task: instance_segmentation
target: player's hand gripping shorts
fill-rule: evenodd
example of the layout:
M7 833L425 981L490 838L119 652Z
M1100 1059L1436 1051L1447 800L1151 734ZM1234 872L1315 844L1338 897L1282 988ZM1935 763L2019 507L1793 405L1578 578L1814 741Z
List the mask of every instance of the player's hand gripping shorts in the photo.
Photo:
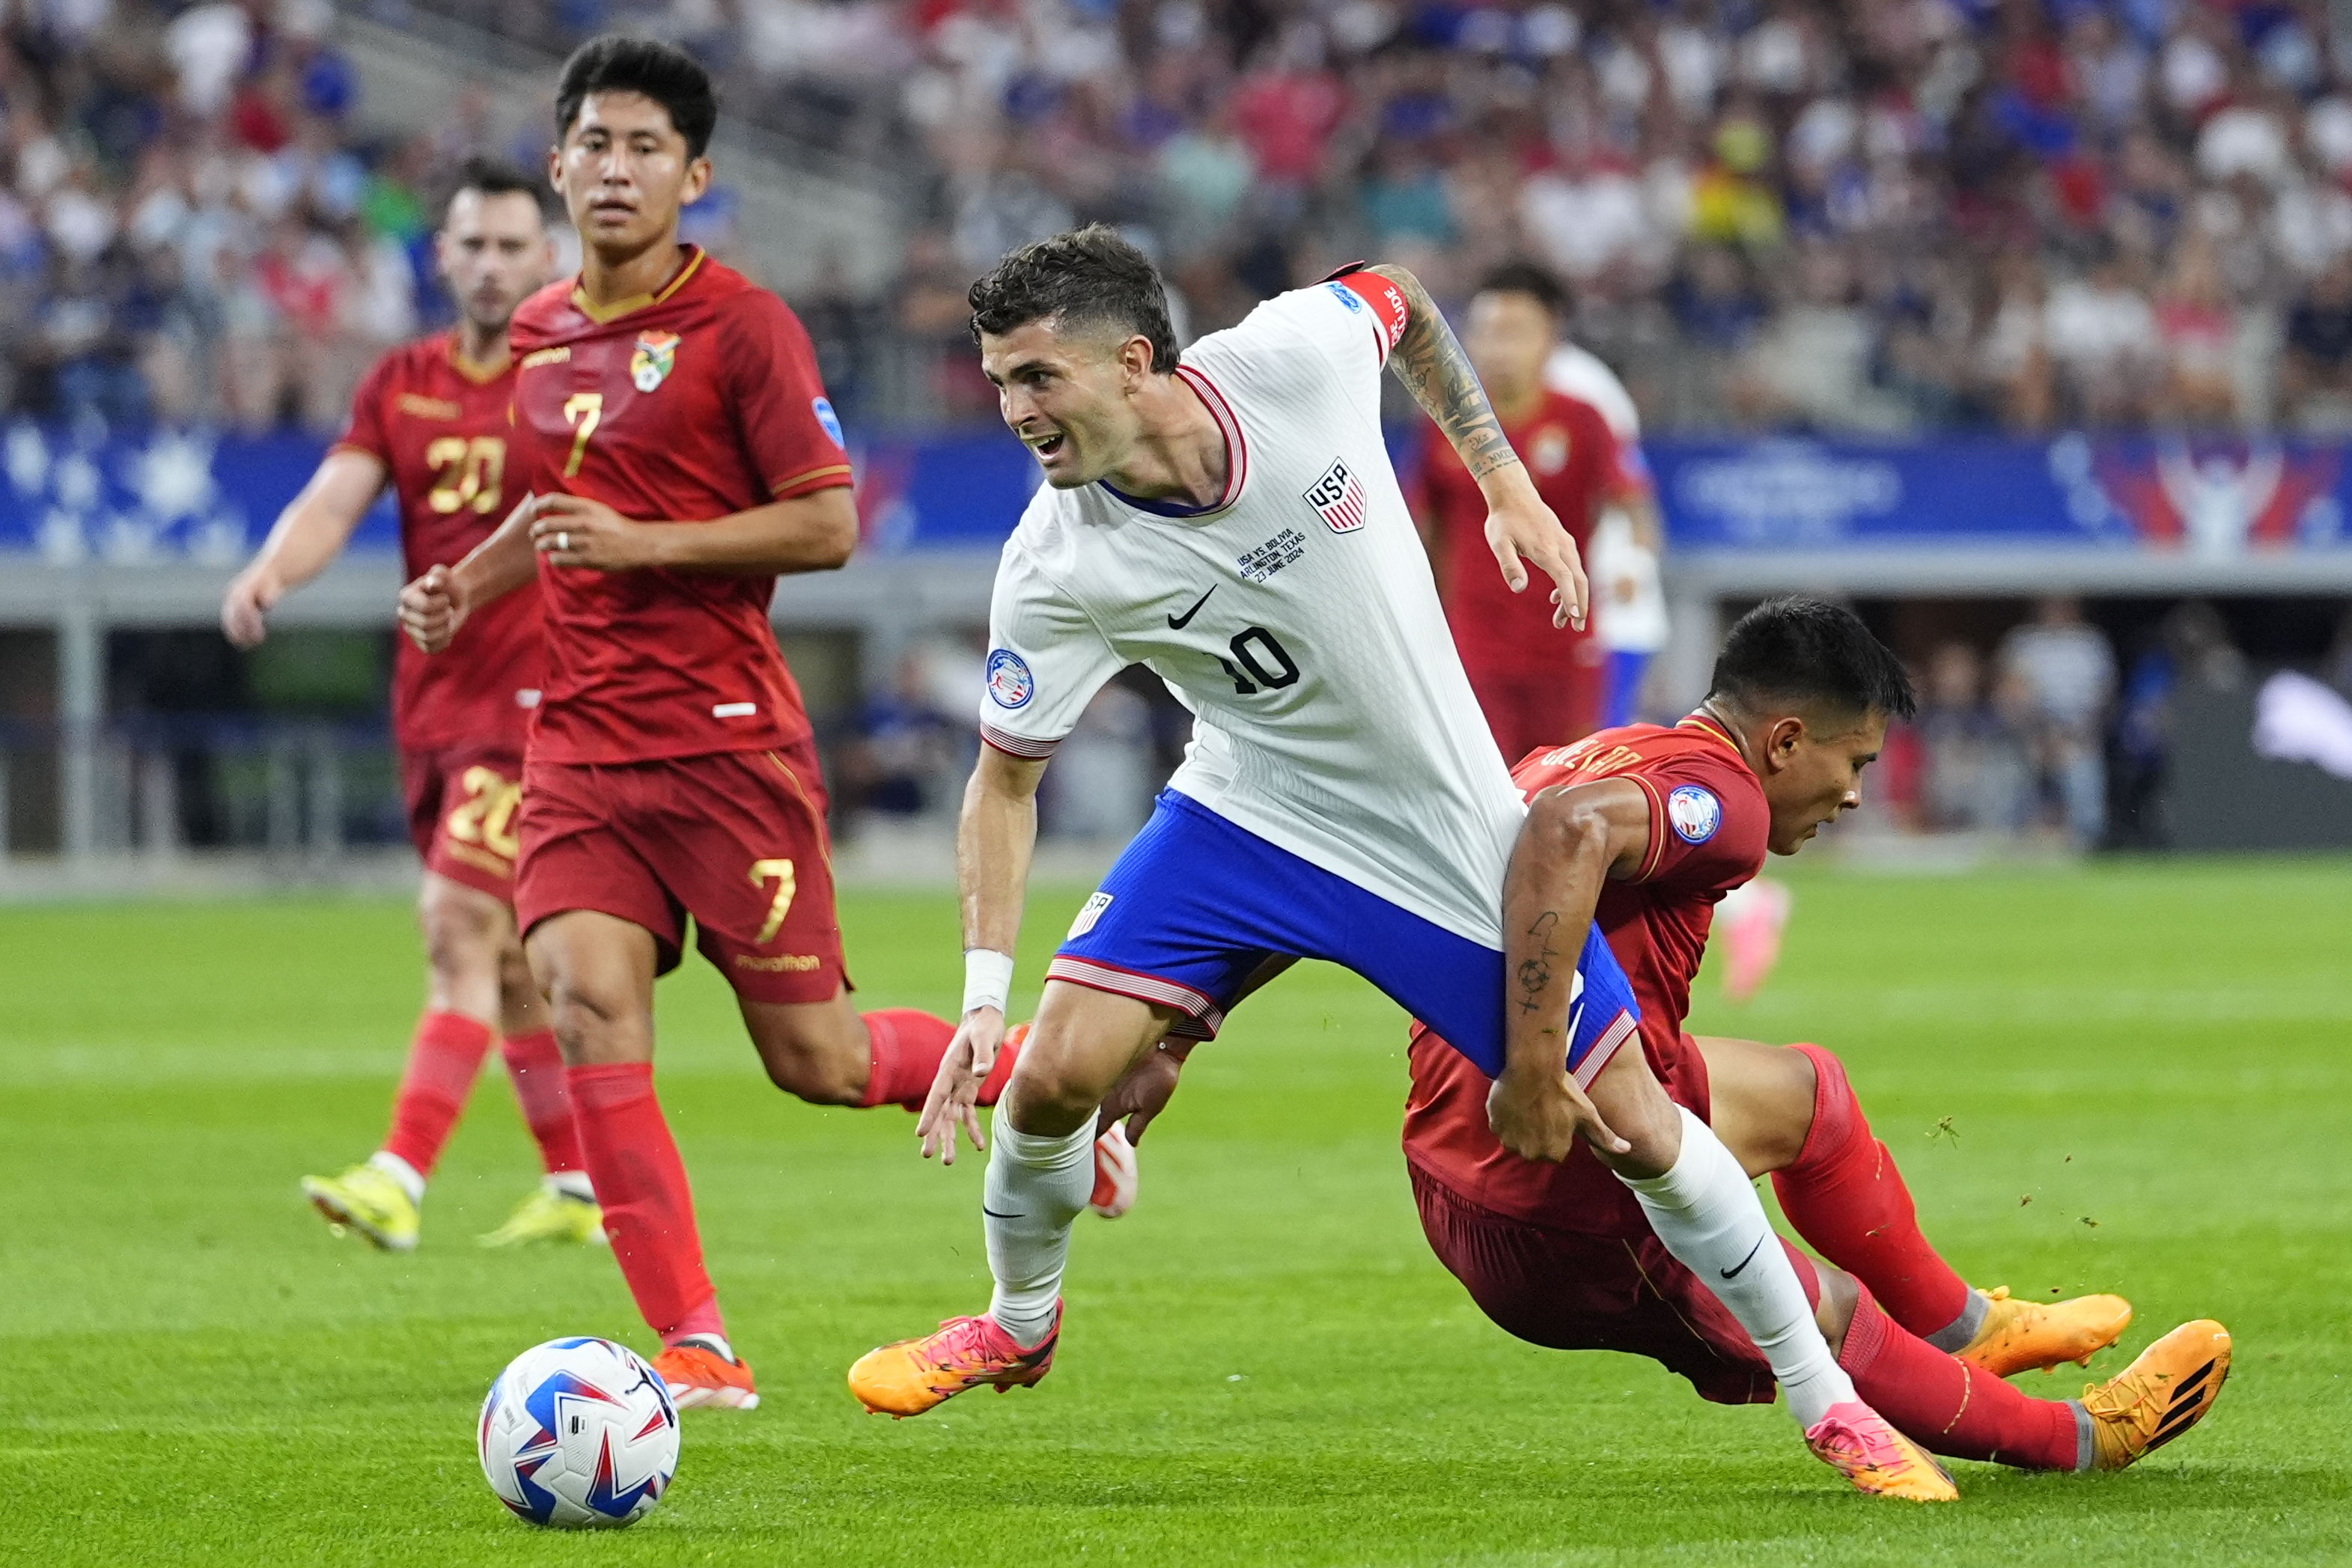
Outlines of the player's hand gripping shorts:
M514 899L517 833L523 762L520 746L509 740L401 753L400 765L411 837L428 871L511 904Z
M804 739L777 750L721 753L625 765L530 764L526 770L516 903L519 926L525 932L551 915L573 910L599 911L645 927L656 940L656 973L667 973L680 961L687 916L695 922L697 946L743 999L794 1005L829 1000L847 985L824 819L825 800L813 744Z

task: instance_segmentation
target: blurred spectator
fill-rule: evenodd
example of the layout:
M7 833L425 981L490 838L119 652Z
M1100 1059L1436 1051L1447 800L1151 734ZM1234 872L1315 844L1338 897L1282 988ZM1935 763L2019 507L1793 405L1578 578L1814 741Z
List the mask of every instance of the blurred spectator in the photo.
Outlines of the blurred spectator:
M2146 418L2164 367L2157 319L2144 293L2132 282L2125 258L2111 251L2101 256L2085 276L2063 281L2050 290L2043 331L2069 417L2096 427L2126 424Z
M935 695L931 664L919 646L901 653L891 685L870 695L856 715L856 737L843 751L839 771L850 810L906 818L950 812L964 757L963 735L971 727L964 717L943 711Z
M2352 426L2352 256L2339 256L2298 298L2287 315L2282 382L2290 418L2302 428L2340 433Z
M2012 831L2023 823L2030 782L2027 760L2021 741L1986 697L1983 662L1975 648L1955 641L1937 647L1930 659L1919 716L1914 725L1922 754L1918 807L1919 826L1933 831Z
M2064 831L2076 848L2090 849L2101 843L2105 827L2105 784L2103 731L2116 681L2116 657L2105 634L2084 621L2079 601L2064 595L2038 601L2031 622L2013 630L2003 642L1999 659L2003 680L2013 682L2018 724L2026 740L2036 782L2042 790L2055 797Z
M2134 663L2118 701L2113 748L2112 798L2115 809L2111 841L2128 848L2161 848L2165 842L2164 824L2157 818L2175 730L2173 702L2180 689L2234 690L2245 685L2246 666L2218 612L2209 603L2192 601L2177 605L2165 616L2147 647Z

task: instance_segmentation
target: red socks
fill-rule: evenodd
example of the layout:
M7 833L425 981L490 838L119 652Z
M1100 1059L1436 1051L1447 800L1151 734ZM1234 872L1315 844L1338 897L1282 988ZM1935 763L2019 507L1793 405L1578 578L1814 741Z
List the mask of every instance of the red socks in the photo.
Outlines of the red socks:
M1936 1349L1891 1320L1864 1286L1838 1361L1852 1377L1862 1399L1913 1440L1944 1457L1990 1461L2029 1469L2074 1470L2083 1460L2081 1425L2073 1404L2031 1397L2001 1379Z
M920 1112L957 1028L953 1023L917 1009L885 1009L862 1015L869 1032L871 1061L869 1081L861 1104L867 1107L894 1103L911 1112ZM980 1105L993 1105L1012 1073L1020 1048L1016 1043L1002 1049L978 1098Z
M545 1171L551 1175L582 1170L583 1165L560 1049L552 1030L543 1030L505 1039L501 1051L526 1124L540 1150Z
M686 1173L654 1092L650 1062L572 1066L566 1071L580 1148L603 1212L603 1223L622 1270L646 1322L667 1342L695 1333L722 1333L713 1287L704 1268Z
M420 1176L429 1176L464 1107L494 1034L489 1025L455 1011L426 1011L418 1022L407 1064L395 1098L391 1128L382 1148L412 1166Z
M1780 1202L1793 1228L1831 1262L1858 1277L1884 1303L1884 1312L1896 1322L1923 1339L1958 1325L1972 1303L1969 1288L1931 1247L1919 1230L1914 1201L1888 1150L1874 1137L1839 1059L1818 1045L1794 1045L1811 1059L1817 1073L1816 1104L1811 1126L1797 1163L1772 1176Z

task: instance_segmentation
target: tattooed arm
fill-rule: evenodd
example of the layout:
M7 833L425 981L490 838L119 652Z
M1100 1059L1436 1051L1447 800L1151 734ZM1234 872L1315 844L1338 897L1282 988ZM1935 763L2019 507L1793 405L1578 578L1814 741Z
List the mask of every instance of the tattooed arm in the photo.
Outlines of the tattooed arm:
M1526 589L1529 578L1521 558L1530 559L1553 580L1554 626L1584 625L1590 591L1574 542L1538 496L1529 476L1511 445L1467 356L1425 288L1407 267L1384 264L1369 269L1398 286L1410 311L1406 329L1388 359L1390 368L1453 445L1483 493L1490 508L1486 535L1507 582L1516 593Z
M1504 894L1506 977L1506 1066L1489 1095L1489 1121L1503 1145L1526 1158L1564 1159L1580 1135L1608 1155L1625 1152L1627 1145L1566 1072L1570 996L1577 962L1605 880L1635 875L1649 850L1650 817L1647 795L1631 779L1614 779L1543 790L1534 800L1511 858Z

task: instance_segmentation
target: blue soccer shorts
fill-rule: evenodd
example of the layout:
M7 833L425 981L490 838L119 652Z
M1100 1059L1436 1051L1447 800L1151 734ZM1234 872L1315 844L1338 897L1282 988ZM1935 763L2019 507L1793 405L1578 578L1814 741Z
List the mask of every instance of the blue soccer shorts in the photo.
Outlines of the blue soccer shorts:
M1166 1007L1183 1014L1170 1032L1181 1038L1213 1039L1226 1012L1269 958L1293 956L1332 961L1365 977L1493 1077L1505 1061L1505 961L1502 953L1443 928L1231 822L1175 790L1162 790L1151 817L1083 908L1047 977ZM1626 977L1596 926L1585 934L1571 996L1570 1071L1586 1085L1638 1028L1639 1012Z

